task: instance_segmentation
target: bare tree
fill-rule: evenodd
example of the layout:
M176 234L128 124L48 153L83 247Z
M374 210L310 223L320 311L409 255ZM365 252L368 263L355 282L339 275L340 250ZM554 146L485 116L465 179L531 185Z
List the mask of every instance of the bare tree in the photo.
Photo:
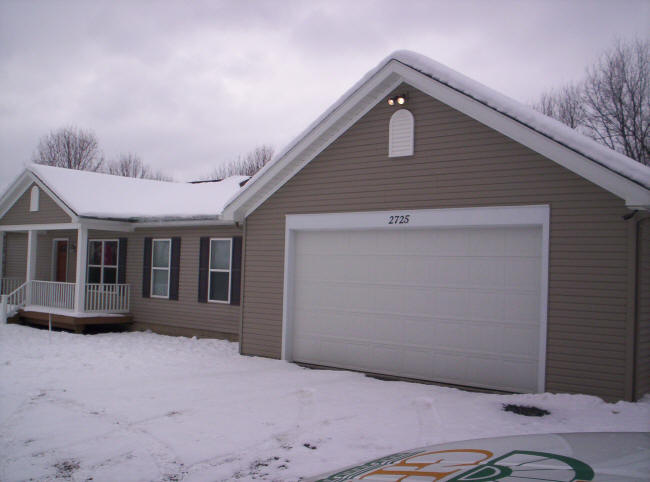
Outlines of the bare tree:
M113 175L136 178L150 179L164 181L172 181L173 179L160 171L155 171L149 166L143 163L143 162L136 154L129 153L125 154L121 154L117 160L108 163L106 167L106 172Z
M586 134L611 148L646 165L650 164L650 41L637 40L627 43L617 42L612 49L604 53L596 63L587 69L584 81L579 84L571 84L558 90L544 93L534 108Z
M548 116L552 117L575 129L581 126L584 120L585 114L583 103L581 86L573 84L568 84L558 90L553 90L543 93L540 97L540 101L534 105L534 108Z
M103 166L103 158L96 137L91 131L83 130L72 126L68 126L55 131L40 139L37 150L32 159L34 163L80 170L98 171Z
M230 176L237 175L252 176L274 157L274 149L269 145L261 145L248 152L244 157L240 156L236 159L213 169L210 173L202 177L205 180L223 179Z
M588 69L583 91L583 96L586 114L584 124L588 132L593 138L622 153L647 165L650 165L650 41L637 41L629 43L619 42L601 57L597 63Z

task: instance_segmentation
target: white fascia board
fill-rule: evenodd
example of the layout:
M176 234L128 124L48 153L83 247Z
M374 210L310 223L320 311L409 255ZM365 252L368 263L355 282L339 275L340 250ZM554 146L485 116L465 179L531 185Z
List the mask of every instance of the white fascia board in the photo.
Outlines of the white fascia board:
M134 229L133 223L110 220L79 218L79 224L87 229L109 231L132 232Z
M351 95L327 117L300 140L287 154L272 165L258 179L254 178L224 210L223 216L228 219L241 220L249 215L317 155L371 109L387 94L403 82L407 83L459 111L516 141L623 199L630 209L650 210L650 190L645 188L514 119L398 61L391 60L360 88ZM362 103L364 108L353 114L349 112Z
M403 82L402 78L392 73L388 64L351 95L328 116L301 139L295 145L283 158L279 159L257 178L247 184L238 196L223 210L222 218L240 221L249 215L307 164L362 117L389 93Z
M35 230L36 231L63 230L74 230L79 228L79 223L60 223L56 224L36 224L14 225L0 225L0 232L15 232Z
M65 203L57 196L55 192L48 187L37 175L30 171L27 171L35 183L48 194L48 195L63 211L73 219L77 216L75 212Z
M26 168L20 176L15 180L13 186L8 189L5 195L0 202L0 218L6 214L16 202L27 190L32 183L36 184L43 191L69 216L73 222L76 222L76 213L63 202L59 198L53 191L32 172Z
M484 104L401 63L397 63L394 68L403 77L405 82L459 111L552 160L558 164L623 199L629 207L646 209L650 208L650 190L624 177L516 120Z
M7 190L0 201L0 219L6 214L32 183L34 181L29 174L29 171L25 170L17 177L13 183Z
M213 219L209 220L187 220L165 221L143 221L134 222L133 225L134 229L165 227L180 227L203 226L214 226L218 227L223 226L232 226L237 224L237 222L233 220L217 219Z

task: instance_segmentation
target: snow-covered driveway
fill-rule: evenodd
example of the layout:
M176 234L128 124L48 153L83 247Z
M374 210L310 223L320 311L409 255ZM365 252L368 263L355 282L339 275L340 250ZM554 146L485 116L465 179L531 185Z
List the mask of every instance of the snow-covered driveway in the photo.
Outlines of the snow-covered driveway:
M82 335L47 331L14 325L0 325L0 480L6 482L22 480L137 481L293 480L396 451L434 443L488 436L548 432L593 431L650 431L650 398L638 403L607 404L595 397L572 395L486 395L427 385L380 381L349 372L309 370L281 361L239 356L237 344L216 340L200 340L141 333ZM551 411L551 416L530 418L501 411L503 403L533 404Z

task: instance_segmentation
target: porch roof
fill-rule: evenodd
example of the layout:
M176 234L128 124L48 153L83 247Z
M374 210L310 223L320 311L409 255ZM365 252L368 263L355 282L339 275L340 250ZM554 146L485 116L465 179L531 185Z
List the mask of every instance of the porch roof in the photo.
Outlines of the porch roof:
M15 189L34 181L45 186L63 204L78 217L136 222L182 220L218 219L226 202L236 194L249 177L245 176L232 176L217 182L199 183L195 184L130 178L100 173L68 169L34 164L29 164L23 173L0 198L3 202Z

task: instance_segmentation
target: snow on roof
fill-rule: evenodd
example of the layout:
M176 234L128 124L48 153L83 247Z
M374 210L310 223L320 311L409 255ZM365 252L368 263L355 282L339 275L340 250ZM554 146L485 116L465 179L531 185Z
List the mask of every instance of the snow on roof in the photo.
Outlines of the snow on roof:
M138 179L93 172L75 170L34 164L30 164L26 167L49 188L64 203L79 216L86 217L141 221L154 220L217 218L221 213L226 201L232 197L241 188L240 184L249 178L245 176L231 176L219 182L202 183L196 184Z
M423 55L408 50L399 50L390 55L380 66L393 59L413 68L425 75L469 96L503 114L520 122L563 145L645 187L650 189L650 168L597 142L562 123L537 111L531 107L521 103Z
M386 57L374 68L368 72L321 115L284 148L247 183L244 190L250 189L261 178L263 173L267 171L294 148L300 141L344 104L346 100L388 64L392 61L397 61L517 121L572 150L646 188L650 189L650 167L644 165L604 146L560 122L541 113L454 70L421 54L406 50L398 50ZM226 206L235 200L236 196L228 202Z

